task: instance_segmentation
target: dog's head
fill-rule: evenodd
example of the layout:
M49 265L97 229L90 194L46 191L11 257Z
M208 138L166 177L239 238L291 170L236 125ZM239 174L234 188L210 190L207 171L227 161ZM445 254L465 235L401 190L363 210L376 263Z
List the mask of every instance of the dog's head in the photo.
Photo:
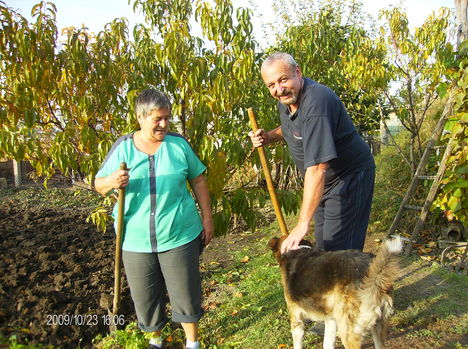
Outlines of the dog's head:
M268 247L273 251L274 256L277 260L279 263L281 256L281 246L283 242L287 237L287 235L283 235L280 237L274 237L270 239L268 243ZM313 247L312 243L308 241L303 239L300 244L301 245L310 246L308 247Z
M278 262L279 262L281 255L281 245L287 236L285 235L284 235L280 237L281 238L275 237L271 238L268 243L268 247L272 250L274 256Z

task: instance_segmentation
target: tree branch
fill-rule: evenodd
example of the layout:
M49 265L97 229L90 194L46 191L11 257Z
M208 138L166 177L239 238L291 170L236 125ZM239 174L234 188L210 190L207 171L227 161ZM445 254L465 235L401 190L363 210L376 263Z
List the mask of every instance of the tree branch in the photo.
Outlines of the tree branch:
M387 124L386 123L381 106L379 104L379 107L381 118L382 121L385 129L388 133L391 140L394 146L397 148L398 152L406 163L407 163L410 168L411 168L411 164L404 154L403 150L401 148L397 143L390 131Z

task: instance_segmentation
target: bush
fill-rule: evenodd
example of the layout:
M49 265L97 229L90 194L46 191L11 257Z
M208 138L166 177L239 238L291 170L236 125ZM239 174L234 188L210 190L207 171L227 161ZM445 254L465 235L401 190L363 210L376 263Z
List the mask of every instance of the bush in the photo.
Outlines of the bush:
M383 232L387 230L396 214L402 199L410 182L412 174L410 167L404 160L393 145L383 146L380 153L375 156L376 168L376 177L374 195L370 221L371 229L375 232ZM409 143L409 133L403 131L394 137L396 141L403 150L408 149Z

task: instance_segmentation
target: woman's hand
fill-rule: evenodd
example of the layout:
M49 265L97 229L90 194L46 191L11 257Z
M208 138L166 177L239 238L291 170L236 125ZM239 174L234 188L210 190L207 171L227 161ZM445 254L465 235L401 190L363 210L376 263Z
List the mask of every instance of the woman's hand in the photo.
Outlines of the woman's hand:
M207 246L213 237L214 231L214 227L211 210L211 205L209 191L205 176L201 174L195 178L188 180L193 190L201 211L203 231L202 234L204 241L204 245Z
M111 188L118 189L123 188L127 186L129 182L129 174L127 170L121 170L119 169L107 177L109 185L113 187Z
M106 177L99 177L95 178L95 187L97 192L104 196L108 195L111 190L116 189L123 188L128 185L129 181L129 172L126 170L121 170L119 169L110 175Z
M202 221L203 228L202 235L205 247L206 246L209 244L213 237L214 233L214 226L213 221L211 217L207 217L209 218L204 218Z

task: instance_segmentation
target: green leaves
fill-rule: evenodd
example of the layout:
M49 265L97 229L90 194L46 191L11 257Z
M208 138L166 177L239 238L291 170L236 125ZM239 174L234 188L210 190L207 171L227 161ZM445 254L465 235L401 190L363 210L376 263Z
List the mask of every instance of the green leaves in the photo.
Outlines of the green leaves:
M444 98L446 95L448 88L448 87L447 83L442 82L437 86L436 90L439 97L440 98Z
M29 128L32 128L36 122L37 116L36 112L33 110L26 110L24 113L24 118L25 126Z
M99 165L95 155L97 146L102 139L113 139L123 129L124 123L117 121L125 116L127 108L118 97L118 93L128 82L128 45L125 22L116 20L107 26L105 31L94 37L84 29L66 28L65 43L59 44L56 23L56 9L54 4L42 2L31 9L36 22L31 23L11 9L0 5L0 13L2 24L0 31L0 53L2 60L0 71L2 82L0 88L1 124L0 141L6 145L2 152L5 156L21 160L30 160L40 175L50 176L57 170L68 176L72 171L82 176L95 173Z
M134 29L132 41L128 38L127 19L115 19L96 35L83 28L65 28L60 43L56 23L56 7L51 3L41 2L32 9L34 20L31 24L18 13L0 4L0 53L2 60L0 67L0 101L2 125L0 129L0 154L12 158L30 160L38 173L48 177L57 171L66 176L73 174L86 178L90 183L113 142L119 136L133 131L138 127L133 108L134 98L144 88L154 86L167 93L173 103L174 129L187 137L208 167L209 183L214 201L220 203L219 211L226 207L228 213L234 206L227 200L220 200L225 194L239 189L240 183L231 180L245 163L245 138L249 128L242 111L248 107L258 85L258 58L254 53L255 46L251 33L250 11L239 8L235 14L229 0L219 0L212 3L202 1L178 0L172 1L136 0L133 7L143 9L148 25L142 24ZM189 32L194 11L208 38L197 38ZM218 216L219 232L226 231L230 218ZM255 214L247 214L245 218L251 226L255 223ZM256 200L248 200L248 212L252 212Z
M143 11L147 23L138 25L130 39L126 18L115 19L96 35L83 28L65 28L60 39L56 24L56 6L49 2L41 2L32 8L33 23L0 3L0 79L0 156L30 160L39 175L49 177L57 170L66 175L77 174L91 182L101 162L118 136L134 131L138 127L133 108L134 99L142 89L153 86L167 93L173 103L173 129L187 137L197 153L208 167L208 181L216 211L215 220L218 233L226 232L233 213L253 227L259 218L255 209L265 203L266 191L256 189L252 182L256 175L252 169L259 159L248 156L252 146L246 136L249 130L246 108L255 107L261 127L270 129L278 125L275 103L262 83L258 68L265 54L258 53L252 33L251 10L240 8L235 11L230 0L190 1L134 0L133 7ZM451 47L445 44L446 17L444 13L432 18L413 35L409 32L406 16L396 9L386 13L389 24L378 38L370 37L364 28L359 8L341 2L336 6L325 5L317 9L307 8L310 13L295 24L290 16L275 49L292 53L300 64L305 75L329 86L337 92L361 130L372 130L379 121L383 92L390 96L390 81L404 81L395 98L389 101L409 128L419 124L412 119L427 107L424 102L442 98L456 81L459 91L455 99L461 123L449 132L456 132L459 150L463 149L462 136L466 134L465 91L468 78L463 72L467 61L456 60ZM466 187L451 178L446 186L448 203L462 212L464 203L450 197L459 198L457 189ZM285 171L290 163L289 155L279 146L267 150L271 159ZM286 212L295 212L299 206L298 193L280 192L280 199ZM194 19L201 26L203 38L195 37L190 30ZM455 165L450 170L454 177L467 176L463 166ZM464 158L454 156L449 164L460 164ZM100 224L100 212L96 214L96 224ZM448 184L459 183L455 189ZM289 15L285 7L283 15Z
M100 206L93 210L93 211L88 218L87 216L86 222L90 222L90 221L97 227L98 231L105 232L106 232L107 226L111 221L112 219L109 214L107 208L102 206Z
M468 115L467 111L468 105L466 98L466 84L462 83L467 80L468 72L468 67L466 67L466 61L461 55L458 59L462 69L449 71L447 78L451 85L451 92L455 97L455 103L453 108L453 112L446 124L443 141L453 143L453 149L447 161L447 168L445 172L440 191L434 203L434 206L440 208L444 213L448 220L457 220L465 223L468 219L468 147L467 143L468 135Z

